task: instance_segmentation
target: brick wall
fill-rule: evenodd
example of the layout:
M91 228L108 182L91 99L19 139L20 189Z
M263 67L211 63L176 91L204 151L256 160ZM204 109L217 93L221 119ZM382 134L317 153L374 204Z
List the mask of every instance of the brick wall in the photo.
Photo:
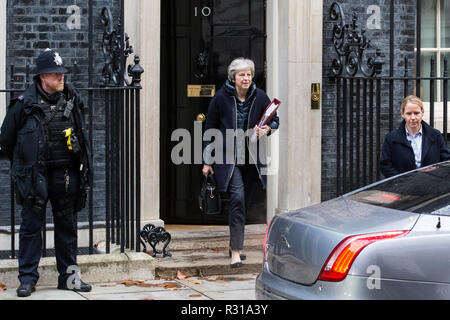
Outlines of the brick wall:
M331 63L337 56L332 41L332 31L335 22L331 20L329 14L333 0L324 0L323 7L324 16L323 33L324 40L323 51L323 81L322 164L322 200L328 200L336 196L336 101L336 86L330 77L332 73ZM341 4L344 11L346 24L352 22L352 12L356 10L358 18L358 31L362 26L366 31L367 38L372 40L372 44L381 50L384 55L385 64L383 68L382 76L389 76L390 66L389 56L390 50L390 0L346 0L337 2ZM405 68L404 63L404 56L408 57L409 76L414 75L415 19L415 0L394 0L395 23L394 76L403 76ZM382 82L381 141L382 144L385 135L388 131L388 83ZM403 97L403 84L396 82L394 88L394 127L398 126L401 118L399 112L400 104ZM370 5L377 5L380 9L379 29L368 29L367 22L372 13L367 14L367 10ZM409 87L410 94L414 88ZM367 52L374 53L373 49Z
M88 0L8 0L7 7L7 84L10 79L10 65L14 65L15 75L20 82L13 85L17 89L22 89L26 87L26 66L30 64L30 70L33 71L35 59L39 52L47 48L52 48L59 52L65 64L71 71L66 78L78 88L88 88L89 16ZM105 198L104 113L104 108L101 97L94 97L93 109L94 117L94 165L95 171L94 212L95 220L104 220L105 210ZM101 73L104 63L104 59L101 44L103 33L103 27L100 21L101 8L110 7L116 22L120 16L119 0L94 0L94 66L93 87L101 85ZM9 161L0 161L0 225L10 225ZM79 221L87 221L87 209L79 214ZM20 209L16 207L16 223L20 223ZM52 221L49 209L47 221ZM72 20L75 16L79 11L79 19ZM85 93L84 99L87 106L88 98ZM78 6L71 10L70 6ZM73 10L79 8L78 12Z

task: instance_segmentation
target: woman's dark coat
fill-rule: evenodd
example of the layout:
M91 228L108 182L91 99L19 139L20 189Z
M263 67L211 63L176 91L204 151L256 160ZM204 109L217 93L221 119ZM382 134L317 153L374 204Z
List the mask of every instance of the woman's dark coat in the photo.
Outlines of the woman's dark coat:
M385 177L390 177L398 174L416 169L414 152L409 141L407 140L406 136L405 121L403 121L399 128L387 134L383 145L380 163L381 171ZM423 167L448 160L450 159L450 154L441 132L429 126L426 122L422 121L422 153L421 166Z
M12 176L15 182L18 203L28 208L38 208L46 203L48 199L48 184L46 162L47 145L44 130L44 122L45 116L39 104L36 83L28 88L22 96L12 102L3 122L0 134L0 140L1 154L12 160ZM77 132L82 149L80 153L80 197L84 198L92 186L91 161L91 152L88 137L85 126L84 113L84 107L81 97L76 89L66 84L63 92L67 100L73 99L74 106L73 113L76 124Z
M204 158L204 163L212 165L216 178L217 185L220 192L226 192L234 169L236 164L236 152L235 148L227 147L226 130L231 129L236 130L237 126L237 100L236 96L226 89L224 85L216 94L209 106L205 128L205 133L210 129L219 129L223 138L223 159L222 163L212 163ZM248 128L254 128L258 122L271 101L267 95L263 90L256 88L256 94L251 104L248 120ZM266 185L266 176L262 174L262 170L266 165L266 160L261 158L261 152L255 152L255 148L249 148L249 152L252 163L257 165L256 166L263 189ZM276 114L270 123L271 129L278 129L279 125L279 119ZM258 150L265 150L264 138L258 141Z

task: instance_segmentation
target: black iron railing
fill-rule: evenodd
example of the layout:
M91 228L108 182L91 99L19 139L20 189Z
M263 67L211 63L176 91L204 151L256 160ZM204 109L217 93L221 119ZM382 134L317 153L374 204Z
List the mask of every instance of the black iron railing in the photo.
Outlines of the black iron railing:
M140 97L141 87L134 77L130 86L78 88L87 104L86 122L92 149L92 155L95 156L98 151L104 152L104 183L95 183L90 192L87 209L87 221L89 229L89 237L88 254L95 254L94 233L94 205L96 201L95 196L104 199L104 218L99 218L96 213L96 221L105 226L106 253L110 253L110 243L120 245L121 253L126 249L140 251L140 227L141 223L140 204ZM11 185L9 198L10 204L10 223L11 245L9 257L13 258L17 257L16 251L15 234L17 216L20 215L20 208L16 208L13 184L11 179ZM24 89L6 89L0 91L0 97L8 102L22 93ZM43 234L43 257L47 256L49 249L46 249L46 224L44 221ZM94 138L96 134L104 136L104 142L99 145L95 143ZM14 67L11 67L11 87L15 87ZM27 85L30 78L27 71L26 80ZM139 62L136 58L136 63L131 69L136 68ZM8 171L8 177L3 177L3 181L9 179L10 175ZM94 118L103 120L94 122ZM98 166L94 162L93 170Z
M345 23L344 13L340 4L334 2L330 9L330 19L335 22L333 30L333 43L337 57L333 62L330 79L334 82L336 90L336 196L374 182L382 178L379 165L381 150L385 135L399 125L401 119L400 112L400 104L404 97L413 94L423 98L426 111L424 119L442 132L447 144L449 140L448 122L449 86L448 60L444 57L442 77L436 74L434 58L430 60L430 74L425 76L409 76L414 73L408 69L409 63L408 59L404 58L404 68L402 76L393 76L393 34L391 30L390 70L388 75L383 74L384 57L380 50L376 49L367 37L365 30L357 28L357 14L353 12L351 24ZM393 4L391 0L391 21L393 18ZM420 65L420 54L416 56Z
M90 190L87 210L87 222L89 230L89 244L87 250L89 254L94 254L95 248L93 232L96 225L100 224L105 227L106 253L110 252L110 244L120 245L121 253L126 249L141 251L140 226L141 222L140 207L140 109L141 75L144 71L140 64L139 56L134 55L134 64L127 65L127 59L133 52L128 35L124 33L124 0L119 1L120 19L114 19L109 8L103 8L99 14L103 27L102 50L105 61L101 77L101 84L98 88L94 84L94 67L95 45L94 28L94 1L88 0L89 19L88 42L89 49L88 78L78 89L81 93L87 107L86 122L92 149L93 160L99 154L98 161L93 161L94 177L99 172L105 179L94 179L94 187ZM16 74L12 65L10 73L9 89L0 90L0 99L8 103L31 85L30 66L28 65ZM0 174L6 175L0 181L10 181L10 194L5 196L10 202L9 224L11 237L10 258L17 257L15 239L16 221L20 221L20 209L15 206L13 183L7 170L2 170ZM70 83L80 71L75 61L66 78ZM43 229L43 256L47 256L46 243L46 220ZM105 207L100 210L95 209L99 202ZM98 211L105 212L100 218Z

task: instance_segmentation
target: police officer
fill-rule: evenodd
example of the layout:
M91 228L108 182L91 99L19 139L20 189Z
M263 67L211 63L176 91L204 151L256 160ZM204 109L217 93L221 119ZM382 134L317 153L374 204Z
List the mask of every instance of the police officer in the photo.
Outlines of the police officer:
M75 215L85 206L86 195L92 183L89 141L85 130L84 107L79 92L72 86L64 82L64 75L67 71L59 54L55 50L47 49L37 57L34 82L20 97L12 102L3 123L0 134L0 142L1 152L12 160L12 176L15 184L16 200L23 208L21 213L22 219L19 235L19 274L20 286L17 290L17 296L27 297L34 291L39 275L37 270L42 250L41 228L45 222L46 205L49 199L52 208L54 223L54 239L58 274L58 289L62 289L86 292L91 291L91 286L80 280L76 259L77 251L77 228Z

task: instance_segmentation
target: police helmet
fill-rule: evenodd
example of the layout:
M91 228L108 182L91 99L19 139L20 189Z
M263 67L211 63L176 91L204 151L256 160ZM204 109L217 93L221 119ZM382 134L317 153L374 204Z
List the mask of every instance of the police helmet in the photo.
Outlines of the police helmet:
M46 50L40 53L36 60L36 67L34 71L36 77L41 74L58 72L59 73L66 73L69 71L64 67L62 59L58 52L48 48Z

